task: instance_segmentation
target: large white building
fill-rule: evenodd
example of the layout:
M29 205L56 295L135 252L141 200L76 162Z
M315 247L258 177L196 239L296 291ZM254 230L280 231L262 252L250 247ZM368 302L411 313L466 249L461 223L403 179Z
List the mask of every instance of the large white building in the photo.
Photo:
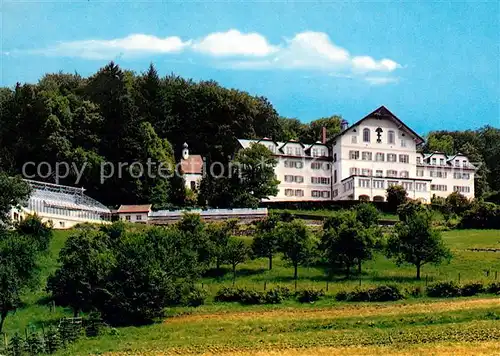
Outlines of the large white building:
M407 191L410 198L430 202L432 196L447 197L452 191L457 191L469 198L474 198L474 180L475 168L468 158L460 153L450 156L438 152L423 154L416 150L424 141L421 137L387 109L382 106L349 127L344 122L341 133L327 141L324 132L322 142L307 144L295 141L277 142L267 138L256 140L238 140L243 149L254 143L264 144L273 152L278 161L276 169L277 178L280 182L278 196L268 198L272 201L329 200L344 200L363 199L383 202L386 198L386 189L392 185L402 185Z

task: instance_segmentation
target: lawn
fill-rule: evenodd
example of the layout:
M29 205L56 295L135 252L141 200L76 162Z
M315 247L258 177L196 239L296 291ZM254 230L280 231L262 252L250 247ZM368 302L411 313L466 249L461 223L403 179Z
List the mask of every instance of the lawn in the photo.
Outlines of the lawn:
M167 311L168 317L166 322L138 328L121 328L113 335L109 334L93 339L83 339L60 353L70 355L118 351L136 354L147 350L175 352L182 354L193 352L223 352L228 355L249 355L258 350L264 356L270 347L280 355L297 355L297 347L311 347L310 354L348 354L358 347L359 354L383 352L390 344L393 351L426 353L408 346L413 343L430 343L443 350L452 347L451 354L458 354L469 347L471 342L485 342L493 336L500 337L500 303L494 297L464 298L442 301L420 298L384 304L366 303L349 304L336 302L333 298L335 291L363 286L398 283L405 289L439 280L482 281L489 282L500 281L500 252L472 252L468 248L500 248L500 230L454 230L443 232L443 238L454 254L451 263L438 266L423 266L421 282L414 279L415 271L411 266L397 266L381 254L364 264L362 276L347 280L340 274L327 277L323 269L314 267L300 267L297 289L309 288L328 289L327 296L314 304L303 304L290 300L280 305L244 306L234 303L214 303L212 297L220 287L232 285L232 275L227 268L221 274L203 278L200 283L210 294L207 304L198 308L172 308ZM22 298L26 306L7 317L4 329L9 336L17 332L24 333L26 328L41 328L57 322L62 316L71 316L71 311L60 307L53 308L46 302L47 296L43 282L38 289ZM254 259L237 267L236 287L262 289L278 285L295 288L292 269L278 255L273 262L273 270L267 270L268 259ZM40 260L42 282L57 268L57 255L71 231L56 231L49 253ZM473 350L484 349L494 354L499 345L482 343Z

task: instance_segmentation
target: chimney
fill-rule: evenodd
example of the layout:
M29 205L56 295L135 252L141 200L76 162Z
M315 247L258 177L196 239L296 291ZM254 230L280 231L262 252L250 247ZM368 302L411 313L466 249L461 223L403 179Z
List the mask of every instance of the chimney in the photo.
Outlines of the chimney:
M349 126L347 121L346 120L342 120L341 123L341 131L343 131L347 130L347 129Z
M326 136L327 136L326 128L324 125L322 128L322 143L325 144L326 144L326 140L327 140Z

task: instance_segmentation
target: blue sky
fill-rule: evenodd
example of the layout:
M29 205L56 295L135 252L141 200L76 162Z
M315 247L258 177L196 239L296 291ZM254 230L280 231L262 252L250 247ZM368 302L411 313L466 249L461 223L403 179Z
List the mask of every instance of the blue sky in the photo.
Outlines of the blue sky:
M161 75L173 72L184 77L215 80L227 87L232 87L268 97L281 115L306 121L338 113L352 123L381 105L385 105L402 120L421 134L438 129L474 129L487 124L500 127L500 5L496 2L448 2L444 3L410 2L395 4L386 3L300 2L146 2L75 1L25 2L4 0L2 5L1 40L1 86L13 86L17 82L36 82L44 73L63 71L90 75L112 59L124 68L142 72L153 61Z

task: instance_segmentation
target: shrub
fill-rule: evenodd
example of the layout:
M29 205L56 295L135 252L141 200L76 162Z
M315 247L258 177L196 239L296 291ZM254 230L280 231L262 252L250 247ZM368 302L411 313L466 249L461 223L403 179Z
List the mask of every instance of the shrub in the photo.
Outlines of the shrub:
M371 301L375 302L394 301L404 299L404 295L403 295L398 287L394 286L378 286L378 287L367 289L356 289L350 292L342 291L336 294L336 300L341 301L346 301L367 302Z
M205 290L197 288L193 288L188 294L183 297L182 305L183 304L192 307L197 307L204 304L207 296L207 294Z
M418 297L422 297L424 294L424 288L421 286L417 286L412 288L411 288L407 290L407 294L411 296L416 298Z
M241 297L241 290L239 289L228 287L222 287L216 294L214 298L215 302L236 302L240 301Z
M322 290L307 289L297 292L297 297L300 303L311 303L318 300L323 296L324 296L324 291Z
M454 282L438 282L438 283L428 286L426 292L429 297L437 297L441 298L456 297L461 295L461 290L459 286Z
M481 202L476 204L470 209L465 212L462 218L460 225L461 228L470 229L500 229L500 206L493 203Z
M264 292L253 290L241 290L240 298L240 302L243 304L251 305L256 304L265 304L266 302L266 293Z
M491 284L490 285L488 288L488 292L491 293L496 294L500 292L500 282L495 282Z
M266 294L265 298L266 300L266 304L279 304L290 297L291 293L289 289L285 287L277 287L270 289Z
M474 282L476 283L470 283L465 285L461 287L460 294L463 296L472 296L476 295L485 291L485 289L482 283Z

